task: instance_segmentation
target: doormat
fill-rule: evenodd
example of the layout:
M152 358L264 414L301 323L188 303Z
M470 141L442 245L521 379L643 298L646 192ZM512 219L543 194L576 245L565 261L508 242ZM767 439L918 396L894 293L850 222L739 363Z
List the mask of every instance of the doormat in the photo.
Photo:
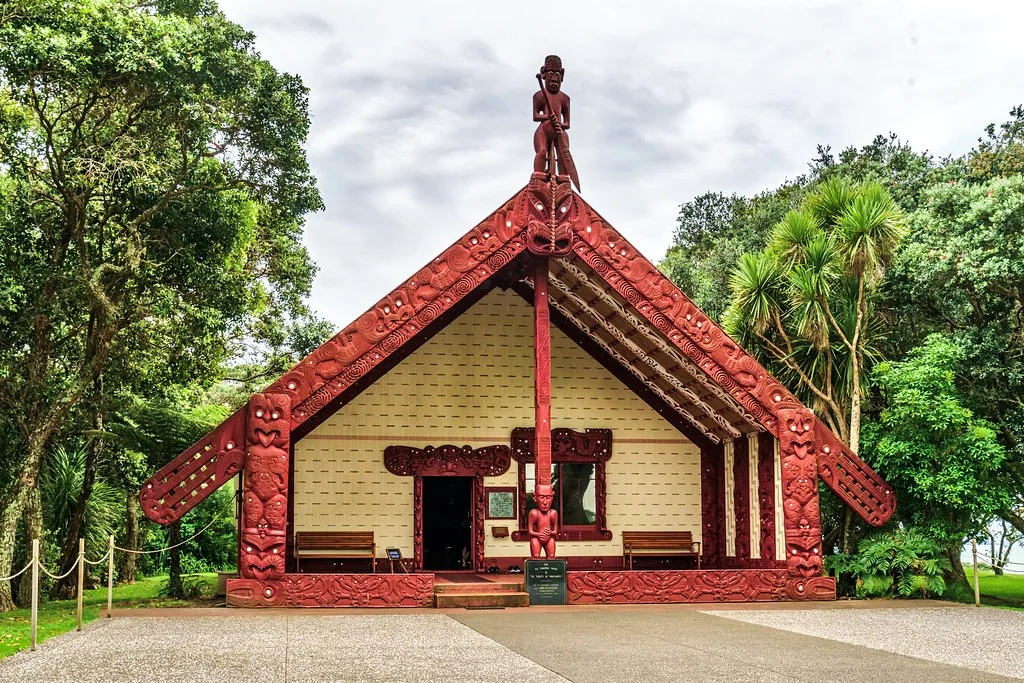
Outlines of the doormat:
M492 583L491 581L476 574L468 573L441 573L435 572L435 577L454 583Z

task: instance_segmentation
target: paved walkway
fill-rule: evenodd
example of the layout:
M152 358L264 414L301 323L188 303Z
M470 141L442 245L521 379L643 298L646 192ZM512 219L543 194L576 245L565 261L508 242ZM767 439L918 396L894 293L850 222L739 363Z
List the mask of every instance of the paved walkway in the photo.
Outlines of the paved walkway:
M1008 652L1024 641L1024 613L962 607L875 609L809 609L706 610L692 606L650 606L534 608L495 611L352 611L264 612L179 610L172 617L132 616L92 622L83 633L70 633L43 643L35 653L23 652L0 662L1 682L128 683L155 681L166 683L381 681L586 682L643 681L873 681L1008 681L999 672L1024 679L1019 652Z

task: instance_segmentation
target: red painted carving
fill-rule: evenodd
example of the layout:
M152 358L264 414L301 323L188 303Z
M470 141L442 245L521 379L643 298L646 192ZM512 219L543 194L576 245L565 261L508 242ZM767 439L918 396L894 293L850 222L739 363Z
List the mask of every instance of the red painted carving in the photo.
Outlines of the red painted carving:
M736 556L739 560L750 560L750 528L749 445L749 441L744 437L735 440L733 444L734 460L733 474L734 490L733 500L727 502L733 505L735 522L736 536L735 544Z
M386 447L384 453L384 463L387 470L393 474L400 476L459 476L488 477L499 476L507 471L511 462L511 455L509 447L504 445L493 445L475 449L468 445L460 447L452 445L430 446L421 449L413 447L395 445Z
M534 499L537 507L529 512L527 520L527 534L530 538L530 553L532 558L540 558L542 550L548 559L556 557L557 534L559 529L558 512L551 509L553 498L553 489L551 483L551 393L550 322L548 303L548 260L546 256L536 257L534 284L534 308L535 330L534 341L535 371L534 375L535 395L535 413L534 440L536 468L536 480Z
M726 602L775 601L787 599L787 574L785 570L680 570L676 571L595 571L567 572L568 603L575 604L664 603L703 603Z
M433 602L434 574L300 574L287 576L280 580L230 579L227 584L227 605L236 607L431 607Z
M546 257L538 257L536 261L535 276L534 314L535 322L534 348L535 366L534 371L535 399L535 447L537 496L543 486L549 491L544 495L550 495L551 479L551 394L550 321L548 303L548 262Z
M608 462L612 453L612 429L587 429L581 432L566 428L556 428L551 430L552 458L558 462L581 463ZM512 458L519 462L535 462L536 458L534 440L534 429L530 427L519 427L512 430L511 440L512 448Z
M560 58L551 54L546 59L537 77L541 89L533 96L533 120L540 123L534 137L535 158L534 163L534 179L572 179L578 190L579 178L569 148L568 135L564 132L570 128L570 99L561 89L564 72ZM557 170L555 164L557 148Z
M822 567L821 548L822 542L817 482L816 443L816 419L807 407L793 410L780 411L781 481L785 530L787 567L792 576L806 579L820 576Z
M773 439L771 435L762 433L758 435L757 462L759 503L760 511L760 551L761 559L765 561L775 560L776 556L774 468L774 456Z
M549 183L532 179L526 190L519 194L515 201L512 217L513 225L525 229L527 247L530 252L540 256L561 256L570 253L574 237L573 223L579 219L579 206L576 196L566 183Z
M242 509L241 547L239 569L242 577L252 579L278 579L284 577L288 497L289 492L290 404L288 397L281 394L255 394L250 397L246 413L245 447L246 457Z
M596 538L581 532L566 532L563 528L558 535L559 540L610 540L613 534L607 527L606 507L607 503L605 476L605 463L610 459L612 452L612 429L589 429L579 432L566 428L551 429L552 459L557 462L587 464L595 464L595 491L596 509L595 514ZM525 487L526 483L525 464L536 462L534 435L534 429L529 427L513 428L511 439L512 456L519 464L519 487L521 494L519 498L519 531L513 534L513 540L520 541L530 540L527 530L528 517Z
M484 562L485 542L485 527L484 523L486 512L486 495L483 477L478 477L474 480L473 495L473 509L472 532L474 536L474 570L483 572L486 566Z
M818 475L841 499L870 524L877 526L884 524L894 513L896 504L895 494L887 482L872 470L819 422L816 428L819 442L817 453Z
M346 328L311 354L272 385L271 390L286 392L293 398L293 427L300 424L409 340L422 332L426 326L506 265L526 247L522 231L512 220L514 197L500 209L479 224L444 252Z
M160 524L168 524L178 519L239 472L244 465L245 410L239 410L202 439L161 469L143 484L139 497L141 508L149 519Z
M810 600L831 601L836 599L836 585L834 577L822 576L808 578L791 578L787 583L786 589L787 597L792 600Z
M553 494L552 486L537 484L534 496L537 507L529 512L527 526L527 533L530 538L530 552L532 558L540 558L543 550L544 556L550 559L556 557L556 540L559 527L558 514L557 510L552 510Z
M701 500L703 565L714 567L720 563L722 552L722 542L721 526L725 515L718 506L720 472L723 465L723 459L721 447L701 450Z
M424 552L423 546L424 536L424 530L423 525L424 521L423 508L423 478L417 475L414 479L414 569L421 572L423 568Z

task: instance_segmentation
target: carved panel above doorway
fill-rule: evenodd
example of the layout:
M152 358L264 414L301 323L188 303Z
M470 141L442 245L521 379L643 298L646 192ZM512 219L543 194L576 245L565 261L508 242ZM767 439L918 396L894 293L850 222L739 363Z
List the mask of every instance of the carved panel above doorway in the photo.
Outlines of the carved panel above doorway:
M428 446L422 449L408 446L386 446L384 453L384 463L387 470L393 474L401 476L473 476L488 477L499 476L507 471L511 462L511 452L509 447L504 445L493 445L475 449L467 445L460 447L452 445Z

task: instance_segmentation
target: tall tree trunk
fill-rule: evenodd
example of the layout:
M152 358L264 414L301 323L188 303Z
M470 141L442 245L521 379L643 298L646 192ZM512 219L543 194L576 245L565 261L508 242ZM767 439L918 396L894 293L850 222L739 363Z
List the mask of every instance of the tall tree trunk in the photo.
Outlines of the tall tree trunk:
M15 573L13 565L18 525L21 520L28 495L28 488L22 484L0 514L0 575L9 576ZM9 611L16 608L13 598L10 581L0 581L0 611ZM27 543L32 544L30 538Z
M104 425L103 402L103 379L101 374L93 381L94 405L94 425L97 435L90 441L86 456L82 487L69 523L61 553L59 574L64 574L71 568L77 559L78 547L78 540L83 531L86 509L94 488L98 463L102 455L104 444L102 436ZM75 596L77 584L77 574L72 572L54 587L55 597L68 598Z
M968 589L972 588L972 584L968 580L961 559L962 546L958 546L947 549L947 554L951 567L944 577L948 588L958 584Z
M849 554L852 550L852 535L851 531L852 525L852 509L844 504L841 522L840 541L840 549L843 554Z
M180 548L174 547L169 551L169 562L168 597L182 599L184 598L184 593L181 575ZM175 546L181 542L180 521L176 521L168 525L169 531L169 545Z
M133 491L127 491L126 496L126 523L124 547L134 550L139 550L139 507ZM133 553L121 553L119 562L118 573L121 583L134 583L137 572L137 555Z
M33 539L40 539L40 563L45 564L44 552L45 548L42 543L43 531L41 501L38 488L31 488L28 493L26 504L23 514L26 543L30 549ZM29 606L31 599L31 580L22 580L18 586L18 593L16 602L23 607ZM30 550L26 557L31 558ZM25 573L22 577L27 577L29 573Z
M37 485L39 472L46 440L40 433L31 434L26 444L27 455L14 491L0 512L0 576L8 576L14 573L12 569L17 529L23 518L23 514ZM0 611L9 611L16 608L13 599L10 581L0 581ZM28 538L27 543L30 549L32 539ZM25 556L31 557L30 550Z

